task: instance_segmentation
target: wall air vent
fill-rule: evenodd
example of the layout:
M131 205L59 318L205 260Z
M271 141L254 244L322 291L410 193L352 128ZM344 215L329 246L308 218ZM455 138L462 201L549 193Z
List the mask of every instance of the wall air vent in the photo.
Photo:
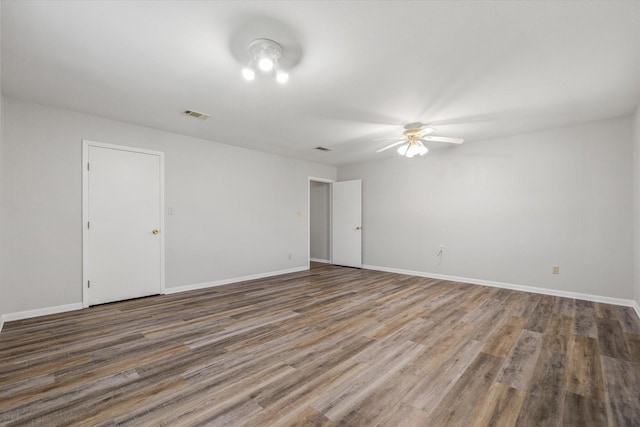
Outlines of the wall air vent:
M331 149L319 146L314 148L317 150L322 151L331 151Z
M185 110L182 114L203 120L209 119L210 115L208 115L208 114L192 110Z

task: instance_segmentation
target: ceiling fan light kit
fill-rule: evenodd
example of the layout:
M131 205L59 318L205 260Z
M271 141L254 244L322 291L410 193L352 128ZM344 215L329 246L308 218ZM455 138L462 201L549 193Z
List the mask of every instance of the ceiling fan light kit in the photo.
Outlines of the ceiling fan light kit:
M258 71L264 74L274 74L277 82L283 84L287 82L289 78L289 74L281 68L279 62L282 56L282 47L276 42L272 40L263 38L259 38L252 41L249 45L249 50L251 58L247 66L242 69L242 75L245 80L250 81L254 80Z
M398 148L397 152L401 155L406 157L411 158L417 155L421 156L425 154L429 151L420 141L414 141L416 142L411 142L402 146Z

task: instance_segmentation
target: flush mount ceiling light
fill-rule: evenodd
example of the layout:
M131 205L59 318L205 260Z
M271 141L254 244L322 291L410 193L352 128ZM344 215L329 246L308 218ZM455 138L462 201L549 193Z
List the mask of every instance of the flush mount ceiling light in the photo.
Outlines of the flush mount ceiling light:
M268 39L260 38L252 41L249 45L249 51L251 55L251 59L245 68L242 69L242 75L246 80L251 81L255 79L257 70L264 74L274 74L277 81L282 84L286 83L289 78L289 74L280 67L279 62L282 56L282 47L275 41Z

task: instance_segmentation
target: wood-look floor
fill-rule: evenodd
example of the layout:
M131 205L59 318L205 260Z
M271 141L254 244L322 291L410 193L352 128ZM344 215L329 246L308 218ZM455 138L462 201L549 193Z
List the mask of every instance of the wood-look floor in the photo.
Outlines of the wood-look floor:
M0 425L83 425L348 426L640 426L640 322L631 308L451 282L317 264L310 271L203 290L115 303L69 313L7 323L0 337Z

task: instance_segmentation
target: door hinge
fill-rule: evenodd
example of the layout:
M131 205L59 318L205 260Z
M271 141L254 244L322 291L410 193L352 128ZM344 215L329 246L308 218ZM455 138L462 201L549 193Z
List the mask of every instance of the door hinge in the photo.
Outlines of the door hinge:
M87 283L88 287L89 289L90 287L90 281L89 279Z
M90 169L90 163L87 163L87 171L91 170Z
M88 220L87 224L87 228L90 229L90 223Z

